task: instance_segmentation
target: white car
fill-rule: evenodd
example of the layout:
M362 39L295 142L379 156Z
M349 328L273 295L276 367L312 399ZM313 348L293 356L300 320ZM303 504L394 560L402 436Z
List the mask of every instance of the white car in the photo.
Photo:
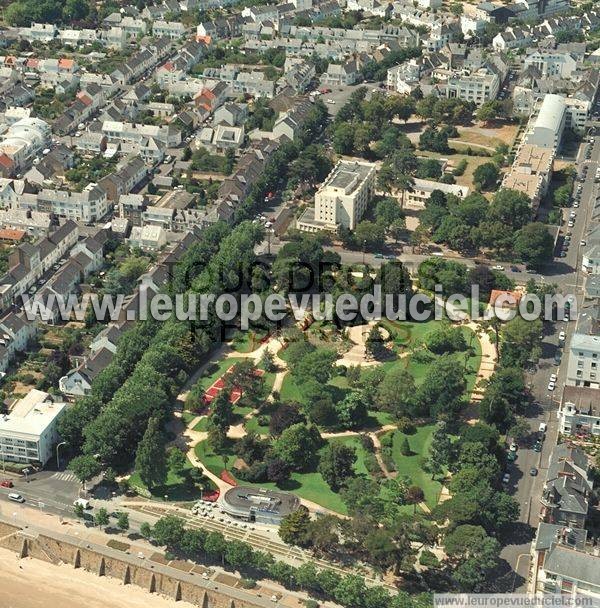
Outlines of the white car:
M561 331L559 334L559 340L560 342L564 342L566 338L566 334L565 331Z
M327 102L328 104L332 104L334 105L336 103L334 99L329 98L328 100L327 98Z
M554 391L556 386L555 382L549 382L547 388L548 391Z
M582 239L580 242L580 246L586 246L587 244L586 240Z
M565 313L563 319L563 321L568 322L570 321L570 317L568 313Z
M502 479L502 483L507 484L508 484L510 480L510 476L507 472L506 474L504 474Z
M547 425L545 422L541 422L539 426L539 432L545 433L547 429Z
M516 452L518 448L516 444L517 443L512 443L509 448L511 452Z
M555 374L551 374L549 380L551 382L552 382L556 383L557 379L557 375Z
M493 268L494 270L503 271L505 270L505 267L501 265L497 265L493 266Z
M573 225L575 225L573 220L570 220L568 223L568 227L571 228L575 226Z

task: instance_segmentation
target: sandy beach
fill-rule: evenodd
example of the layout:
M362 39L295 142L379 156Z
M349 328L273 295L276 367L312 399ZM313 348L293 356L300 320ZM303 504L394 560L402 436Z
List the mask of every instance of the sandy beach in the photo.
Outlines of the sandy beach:
M149 593L133 585L124 586L118 580L105 577L99 577L80 569L75 569L69 565L57 566L29 558L18 560L16 554L0 548L0 607L5 608L172 608L175 604L180 608L193 608L188 602L175 602L161 596Z

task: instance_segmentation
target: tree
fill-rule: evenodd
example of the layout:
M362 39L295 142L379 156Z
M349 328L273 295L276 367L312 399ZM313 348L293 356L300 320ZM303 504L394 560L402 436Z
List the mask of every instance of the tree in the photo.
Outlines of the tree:
M354 429L362 427L366 424L368 413L368 399L364 391L353 391L346 394L343 400L337 402L334 406L339 426L345 429Z
M421 385L417 391L417 399L423 408L428 408L433 417L453 418L459 410L462 404L462 400L466 387L465 373L464 366L449 355L441 355L431 364Z
M510 189L502 188L496 194L490 206L489 213L491 220L495 220L515 230L519 230L531 220L531 199L524 193Z
M480 106L476 113L477 120L484 122L489 122L501 117L503 111L503 107L501 103L495 100L490 101L486 102Z
M184 523L181 518L173 515L169 515L159 519L154 526L152 534L154 538L159 545L165 545L169 547L177 547L180 543L183 537L184 531Z
M335 351L327 349L320 349L309 353L302 358L296 365L292 365L292 373L301 383L307 380L312 379L317 382L325 384L331 377L333 373L333 365L338 356Z
M204 550L210 555L214 557L219 557L223 564L224 560L224 556L227 546L227 542L223 535L219 532L215 531L208 534L205 540L204 546Z
M408 437L404 437L401 443L400 448L401 454L404 456L410 456L412 453L409 442Z
M404 220L404 213L400 207L397 200L391 197L386 197L377 201L374 213L376 222L382 225L388 231L390 227L396 220Z
M368 334L365 343L365 349L367 356L368 356L374 359L378 359L384 356L387 352L381 331L379 327L375 325L371 329Z
M102 506L96 513L94 519L95 524L101 527L108 526L109 522L109 515L107 510Z
M517 232L515 237L514 248L515 254L526 263L527 267L538 269L545 263L552 259L554 244L553 238L544 224L536 222L533 222L526 225Z
M85 482L90 480L100 474L101 470L101 464L91 455L82 455L72 459L68 467L70 468L81 483L85 486Z
M348 478L354 476L354 465L356 461L356 454L353 447L345 445L343 442L334 440L329 442L321 454L318 470L334 492L338 492L345 484Z
M119 512L117 518L117 525L120 530L124 531L128 530L130 526L129 523L129 518L128 513L124 512Z
M413 485L408 488L406 495L406 500L407 504L412 504L414 507L414 513L416 513L416 506L425 500L425 496L423 490L418 486Z
M251 546L243 541L236 540L232 540L227 542L224 554L225 561L234 567L239 568L242 566L247 566L252 563L252 558L253 552Z
M354 235L354 241L359 247L369 251L376 250L382 248L385 242L385 228L379 224L365 220L358 223L355 228Z
M486 190L493 189L497 184L500 174L498 167L495 163L487 162L489 163L484 163L478 166L473 173L473 179L474 183L479 190Z
M294 402L283 402L271 414L269 425L269 431L272 436L278 436L288 427L298 423L306 422L305 416L301 413L299 404Z
M285 462L294 470L303 470L309 467L315 458L317 450L321 442L321 438L319 432L316 427L299 423L286 428L274 442L272 448L273 454Z
M83 506L80 502L76 502L73 509L75 516L79 519L83 519L85 514L85 511Z
M279 537L287 544L301 546L306 546L308 540L307 535L310 522L310 515L307 508L301 505L297 510L285 516L281 522L278 531Z
M501 547L497 540L488 536L485 530L480 526L466 524L457 527L446 537L444 545L447 554L454 563L453 577L465 592L477 589L485 580L488 572L497 566Z
M153 533L153 531L151 525L147 522L143 522L140 526L140 532L141 536L148 540L152 537Z
M525 439L531 432L531 428L529 422L526 418L518 417L509 429L507 434L514 439L518 443Z
M149 420L148 425L142 439L137 447L135 465L141 479L147 487L151 490L165 483L167 475L167 467L165 451L165 439L161 428L161 424L158 418L154 417Z
M412 374L405 369L399 366L395 366L386 374L376 390L375 397L375 402L379 409L390 412L397 418L415 413L415 399L416 387Z
M64 21L69 22L81 20L86 18L89 12L89 3L85 0L66 0L63 9L63 17Z
M467 346L462 329L459 327L454 327L448 323L444 323L436 329L426 335L425 341L428 349L435 354L446 354L466 350Z

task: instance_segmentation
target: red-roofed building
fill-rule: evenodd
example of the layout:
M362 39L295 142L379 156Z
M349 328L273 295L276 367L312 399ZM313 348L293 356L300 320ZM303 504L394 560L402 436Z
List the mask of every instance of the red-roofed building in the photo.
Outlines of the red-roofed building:
M59 71L73 72L75 69L75 64L74 60L65 58L61 58L58 62L58 67Z
M22 240L25 236L26 232L22 230L12 229L0 229L0 240L3 241L18 242Z
M492 290L490 296L489 306L497 306L503 308L517 308L522 298L522 293L514 291L502 290Z
M0 154L0 175L3 177L11 177L14 173L14 163L11 158L4 153Z

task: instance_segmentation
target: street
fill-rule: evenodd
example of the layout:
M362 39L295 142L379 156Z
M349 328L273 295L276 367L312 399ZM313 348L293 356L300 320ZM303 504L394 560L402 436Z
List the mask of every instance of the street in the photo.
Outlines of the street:
M556 415L558 409L561 389L566 379L568 344L576 325L573 319L569 322L560 321L553 324L546 323L542 355L534 372L527 372L527 380L536 403L528 414L532 432L536 432L541 422L547 423L546 437L541 453L534 452L531 445L519 448L517 460L507 469L511 476L511 492L520 504L521 510L519 522L509 533L513 541L505 546L501 555L518 574L514 581L516 590L523 591L529 570L529 555L530 543L539 522L539 502L544 484L549 458L558 436L558 421ZM584 158L587 144L581 145L577 159L577 169L580 174L583 166L588 165L587 179L582 183L581 202L573 228L566 226L571 208L563 210L565 220L559 239L559 248L566 233L571 232L571 244L566 257L560 259L551 266L545 277L548 282L557 283L559 292L576 295L578 308L583 304L583 278L581 268L581 249L580 242L587 234L591 212L598 193L598 185L594 181L596 169L600 164L600 142L595 141L589 161ZM561 364L557 366L554 357L560 346L558 336L561 330L567 334ZM549 376L554 372L558 377L555 391L548 391ZM530 469L538 468L538 476L530 476Z

